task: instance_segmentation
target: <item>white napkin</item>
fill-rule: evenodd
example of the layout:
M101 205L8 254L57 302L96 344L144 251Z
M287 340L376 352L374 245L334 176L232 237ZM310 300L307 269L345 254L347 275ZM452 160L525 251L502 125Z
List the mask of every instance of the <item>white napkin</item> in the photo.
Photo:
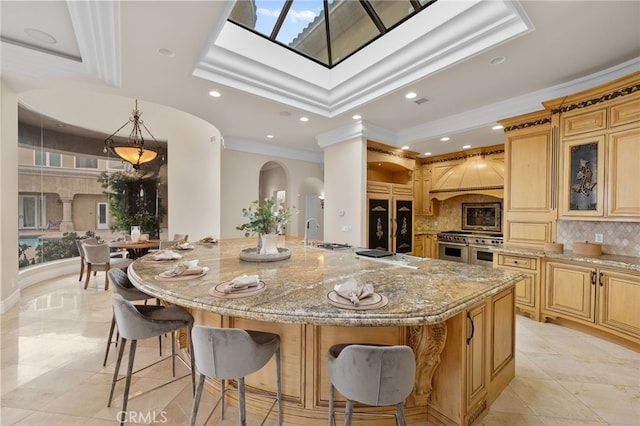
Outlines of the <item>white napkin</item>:
M192 248L192 247L191 243L187 242L176 242L178 243L174 244L174 248L178 249L185 250Z
M341 296L351 301L355 305L353 306L358 306L361 300L374 294L374 290L373 285L369 283L365 284L360 284L353 278L349 278L348 280L340 284L334 285L334 290Z
M260 283L258 275L247 275L245 274L235 278L228 283L224 288L224 293L229 293L240 290L256 286Z
M206 267L198 267L198 260L197 260L186 261L178 263L175 267L170 270L164 272L160 275L167 277L171 277L189 275L199 275L207 272L210 269Z
M160 250L155 253L152 256L153 259L158 261L163 260L173 260L183 258L180 254L170 250Z

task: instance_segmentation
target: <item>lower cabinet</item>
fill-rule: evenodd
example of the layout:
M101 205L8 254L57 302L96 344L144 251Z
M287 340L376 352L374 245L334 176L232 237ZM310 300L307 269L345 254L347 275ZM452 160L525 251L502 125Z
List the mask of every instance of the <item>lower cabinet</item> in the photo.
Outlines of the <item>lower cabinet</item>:
M421 257L430 258L438 258L437 235L435 234L419 234L414 236L414 240L413 255Z
M519 255L497 253L494 257L494 267L517 271L524 274L524 279L516 285L515 294L516 309L520 312L526 314L531 318L537 321L540 321L540 310L541 306L540 299L540 277L541 259L535 256Z
M640 274L619 271L607 268L599 268L588 265L550 261L545 264L545 277L543 315L550 318L562 318L577 321L581 323L624 338L640 344Z
M447 344L441 356L442 363L436 369L433 379L434 390L429 401L428 420L433 424L475 425L487 414L489 407L515 375L515 289L510 288L484 301L470 307L447 321ZM462 389L461 393L454 393L452 389Z

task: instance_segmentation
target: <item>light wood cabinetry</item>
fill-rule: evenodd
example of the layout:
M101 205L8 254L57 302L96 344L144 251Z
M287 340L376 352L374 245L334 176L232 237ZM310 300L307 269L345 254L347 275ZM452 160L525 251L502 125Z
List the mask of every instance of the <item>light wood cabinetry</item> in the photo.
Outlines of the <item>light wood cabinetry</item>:
M428 234L419 234L415 235L414 240L414 247L413 254L417 256L428 258L438 258L437 235L435 234Z
M437 200L431 198L430 194L432 182L432 167L429 165L424 165L422 166L417 166L414 173L414 190L415 210L415 214L418 215L432 216L437 215Z
M640 73L632 75L575 95L545 102L546 106L556 115L560 128L561 153L562 157L559 186L559 217L563 219L621 221L640 221L640 191L637 184L640 180L640 169L638 162L640 155L640 93L637 89Z
M425 257L424 254L424 235L415 235L414 238L413 250L412 254L415 256L421 257Z
M412 185L395 184L389 183L369 181L367 185L367 204L368 208L367 223L368 234L367 243L369 248L387 250L399 253L412 253L414 240L413 235L413 189Z
M555 240L556 224L557 148L556 132L552 127L551 113L545 111L538 112L500 121L505 130L505 185L503 229L505 245L528 248L538 248L545 242Z
M429 402L428 419L432 424L443 425L475 425L488 413L488 408L515 374L515 336L514 289L512 288L496 295L487 300L472 306L447 321L447 345L443 350L441 363L434 373L433 381L434 389ZM453 389L463 390L457 394Z
M640 275L607 268L598 268L591 265L551 261L547 261L545 267L544 301L543 312L544 317L569 319L624 338L636 343L640 343Z
M536 321L540 321L540 311L541 307L540 298L541 279L540 275L541 263L541 259L535 256L517 255L498 253L494 258L494 267L518 271L524 274L524 279L515 285L515 298L516 308L518 311L526 314Z

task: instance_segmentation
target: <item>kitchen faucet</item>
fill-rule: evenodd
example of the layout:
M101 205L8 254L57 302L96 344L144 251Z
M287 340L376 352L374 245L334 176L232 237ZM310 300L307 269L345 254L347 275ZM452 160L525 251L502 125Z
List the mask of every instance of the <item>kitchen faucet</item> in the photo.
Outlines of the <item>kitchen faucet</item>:
M307 219L305 223L304 237L303 241L303 245L305 246L307 245L308 237L308 230L310 226L310 223L312 220L316 221L316 226L319 230L319 224L317 219L312 217L308 219Z

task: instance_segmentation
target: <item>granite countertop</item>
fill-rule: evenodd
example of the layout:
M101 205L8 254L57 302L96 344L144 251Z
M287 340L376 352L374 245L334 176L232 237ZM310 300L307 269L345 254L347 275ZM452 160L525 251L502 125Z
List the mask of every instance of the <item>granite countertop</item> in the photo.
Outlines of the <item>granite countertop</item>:
M596 257L589 257L582 255L575 254L571 251L565 251L562 253L557 253L545 252L541 250L503 247L490 247L493 252L504 253L518 255L532 256L549 259L589 263L597 266L612 267L623 269L635 272L640 272L640 257L624 256L620 255L606 254Z
M423 259L404 265L362 257L355 254L353 249L343 250L328 250L302 245L299 237L280 237L279 247L285 246L291 250L292 256L284 261L256 263L239 260L239 251L254 246L255 238L223 240L216 244L207 246L194 244L195 250L181 252L184 260L199 259L199 265L211 268L203 277L180 281L162 281L154 278L157 274L175 266L176 261L150 262L149 255L135 261L129 268L129 275L135 286L147 293L178 305L226 315L271 322L350 326L400 326L433 324L441 322L475 303L512 286L522 278L520 273L477 265L467 265L448 261ZM354 310L338 308L328 303L327 296L334 286L354 277L360 283L372 283L376 292L389 298L386 306L372 310ZM264 292L243 298L225 299L209 295L209 289L243 274L252 275L257 274L267 284Z

